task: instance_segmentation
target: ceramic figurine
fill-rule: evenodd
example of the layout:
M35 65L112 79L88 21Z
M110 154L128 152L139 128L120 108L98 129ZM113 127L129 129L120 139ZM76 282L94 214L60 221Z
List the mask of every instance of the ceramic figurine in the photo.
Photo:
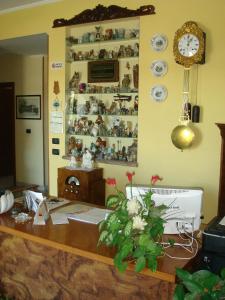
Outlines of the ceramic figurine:
M79 92L81 93L85 92L86 88L86 83L80 83L79 86Z
M98 114L99 109L98 104L98 103L95 97L91 96L90 99L90 114Z
M130 82L130 75L128 74L124 74L124 77L122 81L122 88L126 90L129 88Z
M73 169L77 168L78 165L76 160L74 156L72 154L71 156L69 164L69 166L72 170Z
M106 110L109 115L113 115L116 114L117 110L117 103L114 101L112 101L112 102L109 109L106 109Z
M134 130L133 129L133 133L132 137L137 138L138 134L138 124L136 124Z
M131 162L136 162L137 160L137 140L134 140L131 146L128 146L127 157L128 161Z
M137 89L138 89L139 81L138 83L139 75L139 65L137 64L133 66L133 80L134 88Z
M130 57L134 56L134 51L131 47L131 45L128 45L125 49L125 51L126 57Z
M96 40L96 33L95 32L91 32L89 38L90 43L91 42L95 42Z
M87 108L85 104L78 104L77 107L77 114L79 115L83 115L87 113Z
M92 169L93 167L94 166L91 152L87 149L86 148L82 157L82 168Z
M100 49L98 57L100 59L104 59L106 56L106 49Z
M86 33L84 33L82 37L82 43L89 43L90 41L90 33L88 32Z
M76 142L75 137L70 137L68 143L68 154L71 154L73 149L76 148Z
M97 124L96 124L92 127L91 131L91 135L96 137L98 134L98 132L99 128Z
M125 29L123 28L119 28L117 32L118 32L118 39L124 39L125 35Z
M107 40L111 40L113 36L113 30L111 29L106 29L105 32L105 39Z
M138 95L136 95L134 101L134 111L137 112L138 110Z
M100 41L101 39L101 28L102 30L101 26L95 26L96 31L95 38L96 41Z
M79 91L78 90L80 79L80 73L75 71L74 74L69 83L69 87L72 88L76 89L75 90L75 91Z
M126 55L125 46L124 45L120 45L120 47L118 53L118 57L125 57Z
M135 43L134 46L133 51L134 49L134 56L138 56L139 54L139 43Z

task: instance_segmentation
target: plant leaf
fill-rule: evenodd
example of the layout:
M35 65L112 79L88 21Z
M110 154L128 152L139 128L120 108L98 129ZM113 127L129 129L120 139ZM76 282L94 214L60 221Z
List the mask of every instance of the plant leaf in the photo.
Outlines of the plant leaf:
M186 280L184 280L183 282L184 286L188 289L188 291L195 293L193 292L202 293L204 292L204 288L198 283L197 284L194 280L188 279Z
M114 264L118 269L120 272L124 272L126 269L128 265L128 264L127 262L123 262L121 258L120 257L119 252L115 255L114 260Z
M139 272L145 268L146 262L146 258L143 256L142 256L138 258L135 265L135 272Z
M111 195L109 196L108 196L106 204L108 208L109 206L109 208L116 207L118 205L119 201L119 197L116 195Z
M219 283L220 279L219 276L218 276L207 270L200 270L192 274L192 278L195 282L199 284L204 288L209 289L207 290L212 290L212 289L215 285Z
M120 264L116 265L119 271L123 273L127 268L128 264L127 262L121 262Z
M120 191L118 191L118 196L120 200L120 201L124 201L127 200L127 199L124 193Z
M222 268L220 274L221 274L221 278L224 279L225 279L225 268Z
M147 243L148 245L149 239L149 235L147 234L141 234L139 238L139 242L138 240L140 246L142 246L146 247Z
M105 230L101 232L98 242L98 246L101 242L102 243L106 240L108 233L109 232Z
M150 230L150 235L154 238L158 236L163 234L164 230L164 228L162 224L163 223L156 223Z
M106 225L106 221L104 220L100 222L99 225L99 231L101 232L105 226Z
M147 209L151 208L149 207L152 206L153 202L151 198L153 193L150 191L146 193L143 199L144 202Z
M144 256L145 252L145 250L140 247L137 247L134 252L133 255L134 258L139 258L140 256Z
M177 284L174 292L173 300L184 300L184 294L185 296L184 288L182 284Z
M133 221L132 220L128 221L128 222L125 227L124 230L125 237L126 236L130 236L130 235L132 231Z
M113 242L113 237L112 233L109 233L105 239L105 242L107 246L111 246Z
M157 269L157 265L158 265L157 261L157 257L156 256L152 256L148 255L147 258L148 267L150 268L152 272L155 272Z
M175 240L173 239L168 239L168 244L169 242L170 246L174 246L175 242Z
M190 280L192 277L192 276L188 271L178 268L176 268L176 274L180 280L181 279L182 281L186 280Z
M200 294L196 292L192 293L188 293L184 295L186 296L182 299L187 300L202 300L202 298Z
M127 257L130 253L130 251L131 253L133 248L133 244L130 240L126 242L125 242L121 248L121 249L118 253L120 259L122 260Z
M110 226L110 223L113 223L117 221L117 216L115 212L113 212L109 214L107 220L106 220Z

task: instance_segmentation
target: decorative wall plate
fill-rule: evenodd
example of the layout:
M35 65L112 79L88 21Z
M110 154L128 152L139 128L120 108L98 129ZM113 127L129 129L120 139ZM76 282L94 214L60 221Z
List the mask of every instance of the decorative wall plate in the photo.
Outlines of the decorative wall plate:
M168 69L167 62L166 62L162 60L156 60L152 62L151 67L151 71L154 76L159 77L164 76L167 72Z
M166 87L162 85L156 85L152 87L151 91L151 95L152 99L156 101L156 102L160 102L165 100L167 96L168 92Z
M151 45L154 51L158 51L159 52L165 50L167 46L168 42L168 40L166 36L162 34L157 34L153 36L151 40Z

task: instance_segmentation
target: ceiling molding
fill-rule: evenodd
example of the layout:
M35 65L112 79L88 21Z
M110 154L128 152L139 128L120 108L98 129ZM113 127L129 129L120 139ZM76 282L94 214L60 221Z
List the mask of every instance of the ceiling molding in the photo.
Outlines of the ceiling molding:
M39 6L48 4L63 1L61 0L40 0L35 2L26 4L18 4L21 1L17 1L17 3L14 7L12 7L1 9L1 4L0 7L0 15L9 13L14 12L19 10L23 10L29 8L31 8ZM23 2L22 0L21 3Z

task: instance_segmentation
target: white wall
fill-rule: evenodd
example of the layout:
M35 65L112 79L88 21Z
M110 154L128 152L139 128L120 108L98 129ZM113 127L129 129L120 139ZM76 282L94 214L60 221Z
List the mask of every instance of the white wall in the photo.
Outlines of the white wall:
M15 126L16 159L16 182L32 183L44 185L43 148L43 101L42 97L43 83L43 57L39 55L27 56L12 55L8 54L0 56L0 63L1 67L0 72L0 82L15 82L15 95L41 95L41 120L16 119ZM31 134L26 134L26 129L31 129Z

